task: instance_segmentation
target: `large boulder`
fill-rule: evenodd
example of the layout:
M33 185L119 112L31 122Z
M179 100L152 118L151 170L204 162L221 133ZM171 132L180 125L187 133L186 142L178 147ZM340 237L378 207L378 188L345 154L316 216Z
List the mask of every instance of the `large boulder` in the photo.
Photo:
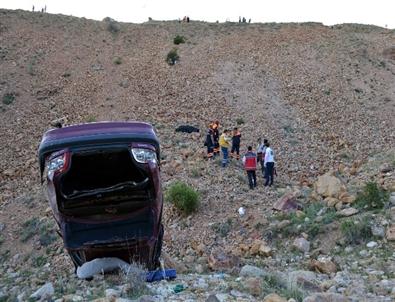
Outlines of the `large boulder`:
M304 299L303 302L349 302L350 300L346 297L336 293L316 293L314 294L309 296Z
M314 185L315 189L316 192L320 195L324 197L329 197L338 198L340 194L340 193L344 191L344 187L340 179L334 176L330 173L327 173L323 175L318 177L318 179Z

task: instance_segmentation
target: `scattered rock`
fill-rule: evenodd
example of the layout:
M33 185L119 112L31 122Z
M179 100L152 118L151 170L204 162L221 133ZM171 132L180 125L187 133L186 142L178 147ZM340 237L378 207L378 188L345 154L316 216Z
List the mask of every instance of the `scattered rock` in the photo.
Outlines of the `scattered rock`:
M229 255L225 253L222 251L212 251L208 259L208 267L212 270L216 271L223 270L231 270L240 266L240 258L234 255Z
M278 295L274 293L270 294L264 297L263 302L287 302L287 300Z
M335 293L316 293L307 297L302 301L305 302L348 302L351 301L347 298L339 294Z
M296 238L293 243L293 247L294 247L298 250L305 253L309 252L310 248L310 242L305 239L306 238L300 237L302 238Z
M250 277L244 281L244 289L250 294L254 296L260 296L262 293L263 288L262 283L262 278Z
M328 274L334 273L337 271L337 267L335 263L329 258L323 257L319 257L317 260L313 259L310 264L312 269L318 272Z
M392 225L387 228L386 235L387 240L391 241L395 241L395 224L393 225Z
M262 269L258 267L250 265L246 265L242 267L240 271L239 276L244 277L262 277L266 275L266 272Z
M351 216L357 214L359 211L356 209L352 207L348 207L350 208L346 208L338 212L339 215L345 217Z
M341 180L329 173L319 176L317 181L314 186L317 193L325 197L332 197L337 198L342 190L342 185Z
M389 163L385 163L381 165L379 169L381 173L387 173L392 171L393 169L393 168Z
M378 244L378 243L374 241L371 241L365 245L369 248L373 248L377 246Z
M53 284L50 282L44 285L31 295L30 298L35 299L47 299L51 298L55 291L54 290Z
M297 202L296 198L293 193L288 193L283 196L277 201L274 203L273 208L273 209L286 212L293 211L299 208L301 208L300 207Z

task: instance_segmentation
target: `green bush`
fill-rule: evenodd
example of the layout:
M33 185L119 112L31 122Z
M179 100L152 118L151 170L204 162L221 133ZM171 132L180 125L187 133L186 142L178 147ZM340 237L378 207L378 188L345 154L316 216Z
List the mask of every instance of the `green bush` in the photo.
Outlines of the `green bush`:
M3 104L8 105L10 105L15 99L15 94L11 93L8 93L4 95L2 100Z
M191 187L183 182L177 181L170 186L166 192L166 199L175 205L176 208L188 215L189 214L197 210L199 203L199 194Z
M242 118L237 118L236 121L237 125L240 125L244 124L244 119Z
M185 38L182 36L178 35L174 38L173 42L174 40L174 44L178 45L182 43L185 43Z
M382 209L384 206L385 202L387 202L389 197L389 193L384 190L377 185L377 183L372 182L368 182L365 186L362 192L361 192L357 195L355 203L358 208L362 208L370 210L373 209Z
M115 57L113 61L115 63L113 64L120 65L122 63L122 59L119 57Z
M359 244L365 242L370 239L373 235L372 234L371 228L369 224L369 219L365 217L361 219L350 219L343 221L340 227L342 233L345 238L346 244Z
M174 65L179 58L179 56L177 52L177 49L175 48L171 50L167 55L167 56L166 60L169 65Z

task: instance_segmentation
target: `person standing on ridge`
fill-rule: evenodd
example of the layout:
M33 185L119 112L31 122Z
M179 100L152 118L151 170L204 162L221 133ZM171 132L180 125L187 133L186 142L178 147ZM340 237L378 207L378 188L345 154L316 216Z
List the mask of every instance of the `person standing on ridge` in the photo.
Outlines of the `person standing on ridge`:
M242 159L244 167L247 173L249 185L250 189L254 189L256 186L256 176L257 160L257 156L252 150L252 146L248 146L248 152L244 155Z
M240 151L239 153L240 148L241 134L237 127L236 126L233 130L232 140L231 157L232 158L234 158L235 155L234 154L236 151L236 159L239 160L240 158Z
M271 147L270 146L269 142L266 142L265 145L266 149L265 150L264 164L265 170L265 179L266 177L265 187L269 185L270 187L273 183L274 169L275 160L274 159L274 153Z
M263 177L265 177L265 169L264 165L265 151L266 147L265 144L269 141L266 139L264 139L262 144L262 142L261 139L258 139L257 154L257 161L260 163Z
M230 145L230 143L232 139L229 135L229 130L226 129L220 137L219 140L219 144L221 148L221 152L223 153L222 166L222 167L226 167L226 166L228 162L228 153Z
M214 147L213 130L212 125L213 127L213 123L210 123L206 136L205 142L204 145L205 146L207 147L207 158L210 159L213 157L214 153L213 154Z
M214 156L219 155L220 151L219 138L220 137L219 130L220 125L218 120L214 122L212 127L213 131L213 135L214 151Z

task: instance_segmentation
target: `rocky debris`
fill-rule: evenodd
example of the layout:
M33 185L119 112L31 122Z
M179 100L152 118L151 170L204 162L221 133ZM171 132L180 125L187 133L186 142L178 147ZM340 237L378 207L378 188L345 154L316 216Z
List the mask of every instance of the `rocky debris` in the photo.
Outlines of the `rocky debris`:
M257 296L255 297L261 296L263 291L262 280L261 278L253 277L248 277L244 280L243 285L245 291L253 296Z
M302 301L305 302L350 302L350 300L346 297L336 293L316 293L307 297Z
M258 267L250 265L246 265L242 267L240 271L239 276L244 277L263 277L267 275L267 273L262 269Z
M49 299L53 296L55 292L53 284L50 282L48 283L47 283L34 292L30 297L30 298L35 299L43 299L41 300Z
M339 211L338 213L340 216L347 217L357 214L359 212L358 209L352 208L354 207L348 207L350 208L346 208Z
M288 212L289 211L293 211L301 208L299 204L298 206L297 200L293 193L288 193L283 196L277 201L273 204L273 209L280 211Z
M386 231L386 236L387 240L391 241L395 241L395 224L390 226L389 226Z
M300 251L304 253L308 253L310 250L310 242L305 239L306 238L300 237L302 238L296 238L293 243L293 247Z
M317 260L313 259L311 261L310 265L312 270L314 270L321 273L328 274L335 273L337 272L337 268L336 264L332 261L330 257L319 257Z
M220 250L215 250L213 251L212 251L208 259L208 266L211 270L216 271L228 271L239 268L240 263L240 258L234 255L228 254Z
M297 271L293 271L283 274L283 283L290 289L294 288L298 288L302 289L307 292L319 292L322 290L321 289L318 282L317 274L313 272L309 271L299 270L295 270Z
M283 298L277 294L273 293L271 294L270 294L264 297L263 302L286 302L288 301L284 298Z
M314 183L315 190L318 194L324 197L327 197L338 198L340 194L344 188L341 181L330 172L326 173L326 174L319 176L315 184Z

